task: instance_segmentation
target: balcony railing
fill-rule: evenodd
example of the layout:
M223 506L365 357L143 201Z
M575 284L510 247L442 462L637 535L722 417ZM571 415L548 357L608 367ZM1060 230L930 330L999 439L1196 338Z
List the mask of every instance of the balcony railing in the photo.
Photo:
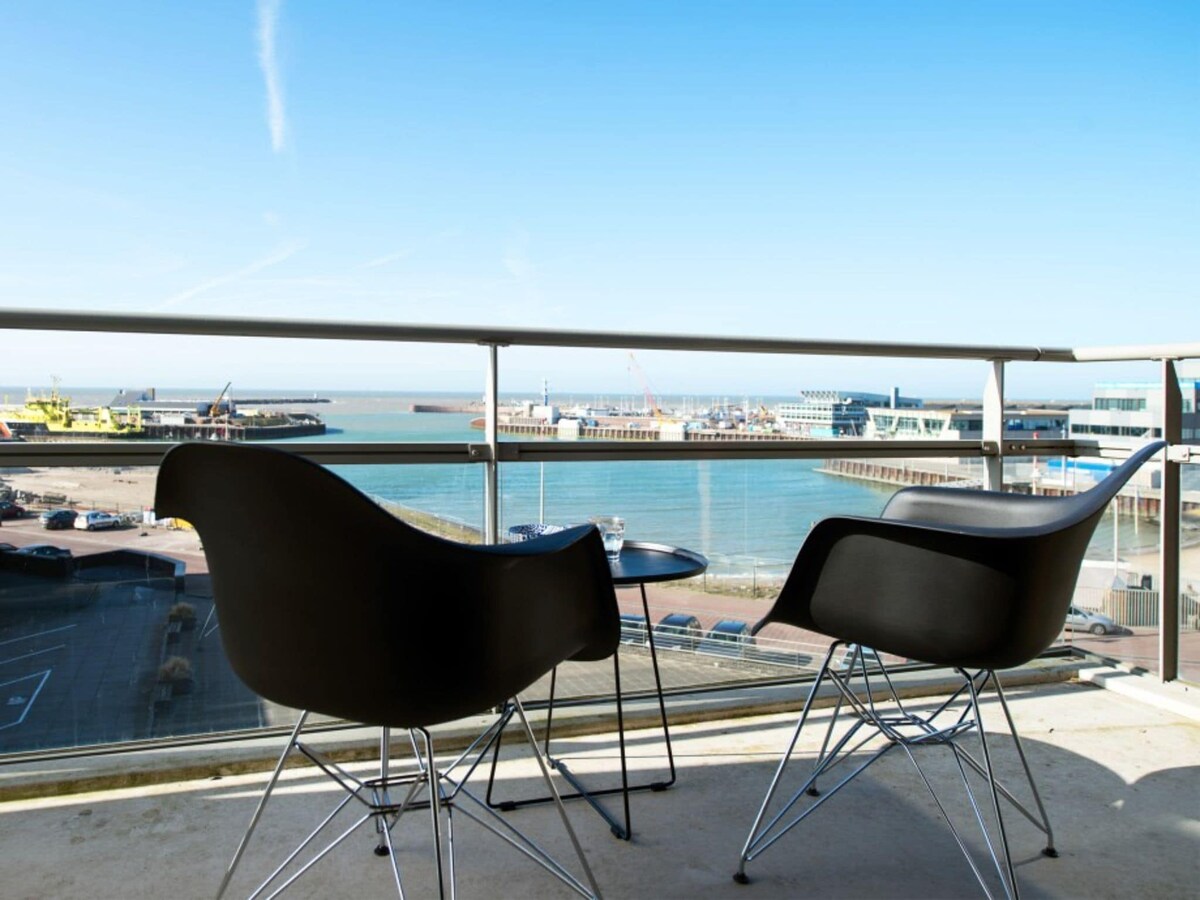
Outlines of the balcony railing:
M608 332L592 332L308 321L0 310L0 328L24 332L62 332L241 337L338 341L480 345L481 384L486 406L481 440L443 443L288 441L285 448L327 465L423 465L468 467L480 475L465 479L463 490L479 491L479 521L463 527L489 542L499 540L505 516L500 472L506 467L529 463L577 466L586 478L588 464L618 461L654 464L680 460L758 463L775 460L888 459L975 461L981 485L997 490L1004 486L1006 462L1029 457L1120 457L1123 447L1106 441L1004 437L1005 375L1008 363L1158 361L1162 385L1162 433L1169 443L1159 486L1159 552L1152 575L1155 589L1124 600L1111 590L1092 606L1099 612L1121 607L1122 627L1154 629L1141 637L1143 649L1152 640L1154 653L1139 652L1138 660L1150 659L1164 682L1179 678L1181 632L1196 628L1195 597L1180 590L1181 467L1200 458L1182 439L1180 391L1175 362L1200 356L1200 343L1074 349L1007 346L819 341ZM983 432L980 440L823 440L717 441L500 440L500 369L505 350L519 347L597 348L978 361L981 365ZM0 442L0 467L154 467L170 444L138 441ZM795 657L787 676L805 677L805 660L816 653L796 636L767 634L756 650L691 670L683 655L668 682L681 689L749 678L778 680L785 657ZM15 735L33 701L50 683L52 667L4 671L12 659L51 658L55 628L76 627L65 620L49 629L26 628L0 640L16 650L0 663L0 687L8 687L12 715L0 723L0 756L6 752L5 735ZM199 653L219 640L202 598L195 626L141 622L162 643L130 649L129 670L151 666L182 642ZM103 583L142 615L163 618L179 597L174 577L146 571L128 583L116 574ZM717 559L695 594L736 574L751 597L769 592L787 570L788 561L755 559L744 566ZM257 708L257 698L242 696L229 678L214 675L212 683L195 688L220 692L229 709ZM70 723L62 723L63 746L125 739L120 729L73 740ZM73 678L87 679L92 663L84 656L103 651L103 636L72 660ZM144 715L167 705L174 689L153 686ZM62 608L86 602L86 583L56 598ZM99 696L90 700L101 713L116 715ZM271 710L257 712L259 726L273 722ZM229 728L245 726L245 715L231 716ZM64 699L63 716L79 696ZM27 640L32 632L40 635L37 646Z

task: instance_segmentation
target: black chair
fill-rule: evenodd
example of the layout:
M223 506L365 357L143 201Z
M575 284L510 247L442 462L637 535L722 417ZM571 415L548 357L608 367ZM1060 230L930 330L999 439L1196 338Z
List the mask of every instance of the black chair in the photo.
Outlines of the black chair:
M397 890L403 893L390 832L405 811L430 809L439 889L444 893L441 811L447 819L450 892L454 874L453 813L457 810L492 831L583 896L599 895L596 883L560 801L558 809L586 876L586 886L463 786L515 711L552 794L557 792L516 695L565 659L603 659L614 653L620 632L616 599L600 536L588 525L519 544L472 547L437 538L406 525L323 467L282 451L243 446L190 443L171 449L160 466L155 505L157 515L184 518L200 532L208 562L225 651L236 674L255 692L273 702L302 711L217 893L225 892L289 755L295 750L316 764L346 791L336 808L257 890L285 888L357 828L370 820L378 833L377 854L390 856ZM310 712L382 727L379 778L361 779L321 755L299 737ZM430 726L499 709L495 723L448 766L437 768ZM359 811L357 821L304 863L297 860L346 805ZM392 728L408 730L416 764L401 774L392 770L389 747Z
M838 517L821 520L806 538L774 607L753 629L778 621L834 638L742 850L735 881L747 883L746 866L889 750L900 746L915 765L985 893L991 895L986 878L913 753L924 746L950 747L1004 894L1016 898L1018 890L1000 806L1001 796L1046 834L1045 856L1056 856L1051 829L995 670L1022 665L1045 650L1062 631L1085 549L1107 505L1138 467L1166 445L1158 440L1143 447L1090 491L1062 498L947 488L910 487L894 494L880 518ZM980 716L979 693L992 682L1028 780L1036 814L997 781ZM964 679L961 688L930 712L915 712L900 701L881 655L951 667ZM771 804L817 694L827 681L836 688L837 703L812 771L787 802L774 812ZM821 796L816 781L877 737L885 742ZM968 768L986 780L1003 864L967 776ZM981 760L967 751L959 742L972 732L978 732ZM836 722L844 709L851 725L834 740ZM805 794L820 797L797 814L792 812ZM851 689L855 676L863 679L862 695ZM877 702L873 690L881 690L884 702Z

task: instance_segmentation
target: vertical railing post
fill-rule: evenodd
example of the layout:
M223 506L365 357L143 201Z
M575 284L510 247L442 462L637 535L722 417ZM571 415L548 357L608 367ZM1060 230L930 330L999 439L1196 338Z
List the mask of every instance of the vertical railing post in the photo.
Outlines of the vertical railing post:
M983 398L982 440L989 450L994 447L994 451L984 456L984 487L988 490L998 491L1003 489L1004 391L1004 360L992 360Z
M1168 449L1163 455L1160 508L1159 628L1159 656L1160 678L1165 682L1178 678L1180 620L1179 599L1179 582L1181 507L1181 463L1172 460L1171 449L1182 443L1182 398L1174 361L1162 360L1163 387L1163 415L1162 436L1168 443Z
M485 494L484 539L486 543L494 544L498 542L499 524L499 505L498 398L498 344L487 344L488 356L487 379L485 390L485 440L489 448L489 458L485 465Z

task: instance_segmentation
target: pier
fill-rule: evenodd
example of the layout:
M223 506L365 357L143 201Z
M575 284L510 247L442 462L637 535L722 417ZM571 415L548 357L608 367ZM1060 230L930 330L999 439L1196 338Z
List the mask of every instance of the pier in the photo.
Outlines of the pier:
M250 420L240 423L236 420L228 423L222 421L216 422L170 424L145 422L139 437L150 440L197 440L264 441L323 435L327 432L324 422L316 418L295 414L288 422L263 423Z
M818 471L828 474L881 484L900 486L927 485L944 485L950 487L981 488L981 481L962 465L948 465L940 469L920 465L920 461L897 459L878 460L860 459L828 459ZM1157 519L1160 511L1160 491L1155 488L1136 486L1128 488L1113 500L1120 513L1136 513L1139 517ZM1054 497L1072 495L1092 487L1088 482L1077 487L1054 482L1019 480L1006 484L1006 489L1012 492ZM1185 516L1200 517L1200 491L1184 491L1181 510Z
M279 397L253 398L237 397L237 403L245 405L295 405L328 404L333 401L329 398L313 396L305 398Z
M416 413L478 413L484 411L484 405L482 401L469 401L464 403L452 404L424 403L414 403L409 405L409 412Z
M527 437L572 440L585 439L636 441L679 440L714 442L796 440L796 436L787 434L730 430L691 430L637 426L605 424L587 426L574 419L565 419L554 425L538 421L502 421L497 425L499 433ZM484 429L484 418L478 418L471 421L471 428Z

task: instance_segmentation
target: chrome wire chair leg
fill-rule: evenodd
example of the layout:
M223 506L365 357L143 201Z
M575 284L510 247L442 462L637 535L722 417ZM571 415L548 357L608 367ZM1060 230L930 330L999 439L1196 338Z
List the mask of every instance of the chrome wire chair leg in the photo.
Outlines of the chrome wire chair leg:
M830 740L833 734L844 703L845 697L840 694L834 707L817 759L816 766L820 766L821 762L826 758ZM819 796L821 792L814 777L808 787L806 792L813 797ZM832 658L838 647L842 646L842 642L836 642L829 648L828 658ZM853 671L853 663L848 671Z
M992 765L990 752L981 713L978 693L972 680L968 679L968 688L978 731L983 759L995 817L997 825L999 840L1004 856L1004 868L1007 872L1006 893L1013 900L1018 900L1019 892L1001 808L996 775ZM999 871L1000 864L985 828L985 840ZM1004 884L1004 873L1000 872L1001 880Z
M1021 739L1014 723L1000 680L993 675L994 685L1020 760L1030 787L1040 818L1040 822L1034 819L1030 813L1019 803L1014 803L1020 811L1045 833L1048 842L1041 852L1049 858L1057 858L1059 854L1054 845L1053 833L1048 816L1026 756Z
M799 718L786 748L769 785L764 799L752 824L740 855L738 867L733 877L736 882L743 884L750 883L745 871L746 864L754 854L753 850L778 819L779 815L765 828L760 827L794 751L800 735L811 709L820 687L826 678L828 667L836 646L834 643L828 650L804 704ZM793 797L785 808L784 812L794 804L797 798ZM802 790L806 789L816 779L814 774Z
M332 841L306 862L267 896L267 900L271 900L281 894L329 853L335 849L371 817L371 813L366 813L356 820ZM249 900L253 900L262 894L273 881L281 874L283 870L332 818L339 810L335 810L319 828L310 835L283 864L279 867L249 896Z
M911 749L915 746L943 744L953 751L964 789L1004 895L1012 900L1019 900L1019 891L1000 800L1006 800L1047 836L1048 845L1043 855L1056 856L1049 821L999 681L991 670L982 670L973 676L958 670L965 683L955 696L966 692L968 705L955 724L940 731L931 730L928 736L903 742L902 746L920 775L985 895L992 898L993 892L949 814ZM991 749L982 718L982 690L990 679L995 682L999 699L1038 810L1037 817L999 781L992 762ZM995 841L967 774L968 768L987 783L995 825ZM978 730L981 756L978 760L957 741L973 728ZM931 715L930 720L945 710L944 704Z
M432 737L426 729L414 729L422 735L425 752L425 762L424 766L429 790L429 800L434 848L437 869L439 897L444 898L446 894L443 867L440 808L441 806L440 781L435 758Z
M399 900L405 900L405 895L396 855L395 847L392 841L390 827L384 827L382 834L382 838L385 843L387 854L390 860L394 881L398 894Z
M413 798L420 786L420 778L413 779L404 801L398 806L381 807L380 802L381 785L363 782L297 740L296 747L325 774L345 790L345 796L309 834L263 881L249 896L251 900L263 894L350 803L357 800L367 811L312 856L267 895L268 900L281 894L369 820L385 822L384 833L389 860L400 897L404 896L398 864L390 837L390 829L411 805ZM362 795L367 792L371 793L369 801ZM386 822L390 815L392 822Z
M567 816L561 798L520 701L515 698L491 727L443 771L437 765L432 735L425 729L409 729L417 772L394 777L391 771L390 730L385 728L381 736L379 780L363 781L299 741L308 713L303 713L292 731L219 888L217 898L224 896L293 749L301 753L343 789L345 795L309 834L249 896L276 898L371 819L377 831L376 854L388 856L398 896L403 900L405 894L391 830L406 811L428 804L438 879L438 895L443 899L456 896L456 859L454 841L454 812L458 796L477 804L494 821L485 821L463 807L460 811L494 833L584 897L600 898L600 891L581 844ZM499 734L515 711L519 714L526 738L537 761L543 778L584 871L587 885L580 881L464 787L466 781L493 748ZM301 855L354 800L363 806L363 813L290 874L285 875ZM402 802L393 802L392 788L402 780L408 787ZM471 756L458 780L449 773ZM423 785L428 790L427 801L413 803ZM446 815L446 837L442 840L442 812Z
M564 805L556 786L553 781L546 761L539 749L537 740L527 718L523 705L518 697L514 697L513 701L528 741L536 759L543 778L553 798L561 820L579 859L591 889L591 896L599 900L601 893L580 842L571 824Z
M223 896L251 838L283 769L285 762L295 745L300 732L308 716L308 711L302 711L296 724L265 788L254 813L219 886L216 896L217 900Z
M1055 848L1052 827L1026 755L1022 742L1011 713L1003 687L993 671L983 669L973 678L963 673L964 681L963 692L973 688L980 711L975 712L976 717L981 715L983 692L989 680L995 684L998 699L1034 801L1036 812L1032 811L999 780L995 780L995 790L1017 811L1046 836L1046 844L1041 853L1050 858L1055 858L1059 855ZM960 764L965 763L979 776L988 779L987 761L981 762L958 743L953 741L949 744L956 754ZM974 708L969 705L964 713L970 713Z
M959 849L979 884L988 898L992 897L983 874L979 869L971 852L942 801L908 743L904 742L900 745L918 773L951 833ZM969 801L984 834L985 840L990 844L974 795L964 772L962 772L964 784Z
M454 830L454 819L455 803L446 802L446 821L448 857L447 862L451 892L450 896L452 900L457 897L456 888L456 864Z
M861 772L895 746L901 747L916 769L986 896L993 897L988 881L915 754L915 747L942 746L952 750L967 798L1005 897L1019 900L1019 891L1000 800L1008 801L1047 836L1046 856L1055 856L1052 830L1002 688L991 670L981 670L972 675L961 669L955 671L964 679L961 687L930 712L910 712L904 708L885 666L880 666L894 712L878 707L870 694L871 686L865 667L856 655L859 671L841 674L828 670L836 644L829 651L746 841L734 880L746 884L745 867ZM841 695L810 778L765 826L766 815L810 711L813 698L826 679L837 687ZM996 682L997 695L1036 805L1036 813L1030 810L996 778L990 745L982 723L982 693L990 679ZM878 736L887 742L819 799L786 823L780 825L803 793L814 787L817 778ZM987 783L995 831L982 810L968 776L968 768ZM844 702L856 720L845 735L833 742L834 724ZM980 758L973 756L959 741L972 729L979 730ZM861 674L869 697L863 702L849 688L854 674ZM851 739L864 724L870 727L867 736L848 748ZM945 715L950 719L940 724L934 720Z
M381 729L380 746L380 780L381 788L376 800L384 805L390 805L390 796L388 788L388 782L390 771L390 743L391 729L385 726ZM374 826L378 837L378 842L374 851L377 856L390 855L389 842L383 836L388 830L388 825L386 817L380 816L375 818Z

